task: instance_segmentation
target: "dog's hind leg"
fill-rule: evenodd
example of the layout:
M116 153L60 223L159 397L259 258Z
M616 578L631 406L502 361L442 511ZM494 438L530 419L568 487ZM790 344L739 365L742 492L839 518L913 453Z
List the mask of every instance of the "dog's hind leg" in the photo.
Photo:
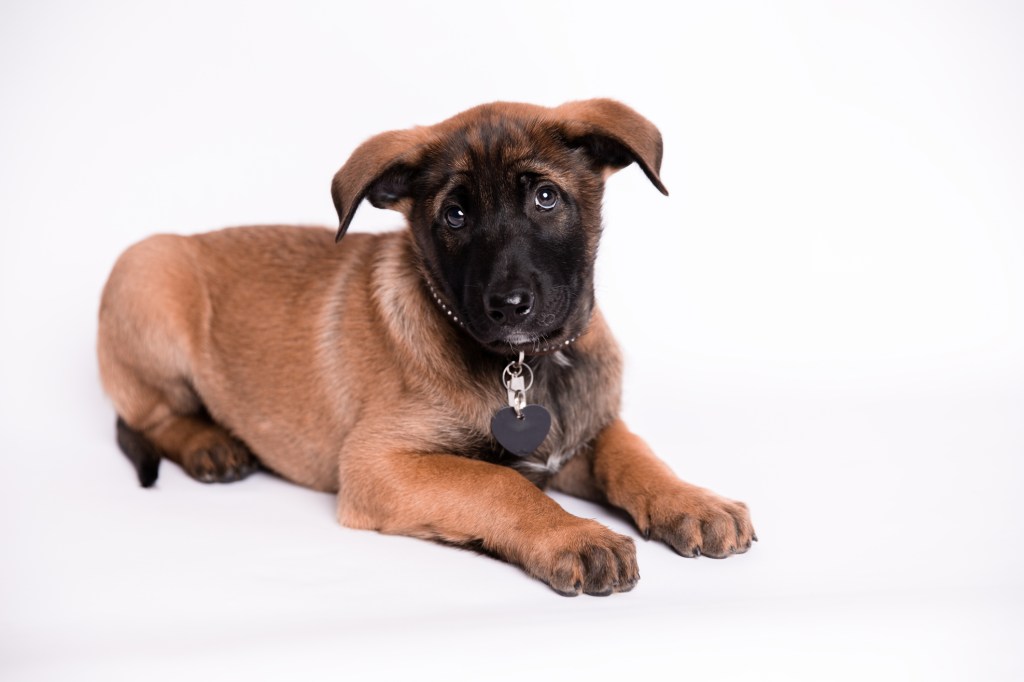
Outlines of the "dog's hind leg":
M117 435L117 443L122 451L133 465L136 470L139 482L142 487L151 487L158 477L159 465L162 455L158 447L142 433L133 429L119 416L116 423Z
M141 486L148 487L155 482L160 458L175 460L191 477L203 482L228 482L242 478L257 469L257 461L247 446L211 419L191 381L194 340L204 327L208 306L201 279L197 278L189 243L181 238L165 235L150 238L130 248L118 261L105 288L101 305L97 349L102 382L118 413L118 444L136 469Z
M189 476L203 483L238 481L258 469L258 462L246 445L203 415L189 416L173 416L156 427L143 431L132 428L119 416L117 422L117 440L119 447L136 469L140 485L150 487L156 481L160 459L167 458L177 463Z
M147 442L163 456L175 462L192 478L205 483L237 481L247 476L258 468L257 461L247 446L202 413L194 415L174 415L144 432L135 431L125 428ZM121 440L119 427L119 445L136 467L141 485L146 486L145 477L147 462L144 456L141 462L137 462ZM155 466L152 474L155 481Z
M175 462L191 477L202 482L230 482L242 479L258 468L258 462L247 446L211 419L195 395L190 400L181 393L176 396L161 396L154 388L141 385L130 386L122 379L118 387L137 396L148 395L150 400L138 401L117 400L120 394L114 395L119 411L117 422L117 440L119 447L136 469L140 486L149 487L156 481L160 459L166 458Z

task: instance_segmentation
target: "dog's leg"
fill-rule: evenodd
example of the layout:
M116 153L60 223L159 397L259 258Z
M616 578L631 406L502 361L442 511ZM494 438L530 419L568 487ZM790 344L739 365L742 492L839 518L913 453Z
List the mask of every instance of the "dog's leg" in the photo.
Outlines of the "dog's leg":
M441 541L454 544L474 546L524 568L527 573L549 584L557 592L564 595L588 594L601 595L630 590L639 578L634 542L596 522L571 515L520 474L505 467L448 454L427 455L404 452L385 454L374 452L369 456L344 457L340 471L339 520L346 526Z
M109 337L119 328L107 317L100 320L99 363L103 384L113 400L118 413L118 445L134 466L140 485L150 487L156 480L161 457L176 462L189 476L204 482L226 482L243 478L257 469L256 459L244 443L227 432L207 415L201 399L166 357L145 344L113 343ZM132 357L134 363L126 363L122 356Z
M176 415L165 420L143 433L164 453L167 458L175 462L193 479L206 483L220 482L225 483L241 480L257 469L257 461L247 446L204 415Z
M717 558L745 552L756 538L746 505L720 496L708 490L686 483L675 476L668 466L658 459L642 439L628 430L620 419L601 432L591 448L573 458L551 482L553 488L581 497L609 503L626 511L644 536L664 541L680 554L689 557L704 555Z
M238 480L257 470L257 461L246 445L235 438L207 415L200 399L181 377L158 375L159 365L156 361L149 364L149 374L145 379L130 367L114 358L101 343L100 352L104 382L118 412L117 440L121 449L135 467L140 484L144 487L151 487L156 480L160 458L167 458L177 463L191 477L202 482L229 482Z
M179 414L173 411L167 401L158 401L142 414L135 410L128 409L117 420L117 440L120 447L136 469L140 484L144 487L151 487L156 480L160 458L165 457L175 462L191 477L202 482L229 482L240 480L257 469L257 461L246 445L234 437L206 416L202 410L192 414ZM140 388L135 394L148 392Z
M101 379L119 415L117 430L118 444L136 468L141 486L148 487L155 481L161 456L177 462L191 477L204 482L226 482L240 479L256 469L256 460L247 447L210 418L191 380L191 360L196 338L205 326L203 314L209 307L201 281L195 274L195 256L192 242L180 237L159 234L131 247L118 260L105 287L100 310L97 348Z
M160 458L167 458L177 463L191 477L202 482L229 482L238 480L257 470L257 461L247 446L229 433L207 415L200 399L184 379L162 366L157 357L146 364L148 373L145 378L135 369L117 358L109 345L101 338L100 348L101 370L105 386L118 412L117 439L119 446L135 467L140 484L144 487L151 487L156 480Z

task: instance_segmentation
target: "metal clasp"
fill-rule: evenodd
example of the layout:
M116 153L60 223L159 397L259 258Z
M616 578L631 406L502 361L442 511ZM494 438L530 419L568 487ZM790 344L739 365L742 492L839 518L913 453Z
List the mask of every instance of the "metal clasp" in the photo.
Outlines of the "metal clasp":
M523 418L522 411L526 404L526 393L532 386L534 378L532 368L524 362L525 353L520 350L518 359L511 362L504 368L502 375L502 382L507 391L508 405L514 409L518 420Z

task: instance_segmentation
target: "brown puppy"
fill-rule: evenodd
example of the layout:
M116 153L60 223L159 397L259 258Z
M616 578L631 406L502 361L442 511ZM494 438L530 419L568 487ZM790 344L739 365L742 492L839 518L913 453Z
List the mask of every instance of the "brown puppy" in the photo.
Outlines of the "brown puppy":
M604 594L631 589L639 578L633 541L595 522L570 515L541 491L544 485L626 510L644 536L663 540L682 555L723 557L748 550L754 535L746 506L681 481L618 419L621 355L593 300L593 263L601 228L600 205L605 177L635 161L660 191L661 134L650 122L617 101L591 100L550 108L504 102L477 107L434 126L380 134L361 145L336 175L332 188L343 235L361 199L405 213L410 229L384 234L353 234L336 246L334 235L322 229L291 227L237 228L188 237L157 235L136 244L120 257L105 288L100 313L98 352L102 381L118 412L118 440L146 487L154 483L160 458L169 458L201 482L237 480L260 464L290 480L318 490L338 492L338 520L350 526L474 547L520 566L562 594ZM512 370L536 377L525 398L551 412L551 430L532 454L517 456L499 445L491 431L492 418L512 401L501 379L511 360ZM529 369L515 363L522 351Z

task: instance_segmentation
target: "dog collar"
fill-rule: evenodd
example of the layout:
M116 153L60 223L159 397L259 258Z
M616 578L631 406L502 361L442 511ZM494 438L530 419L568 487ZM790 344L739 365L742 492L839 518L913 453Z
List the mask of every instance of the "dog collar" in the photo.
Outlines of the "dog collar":
M465 328L464 322L456 315L454 313L453 309L444 302L436 290L429 278L426 281L431 295L442 310L452 321L460 326L460 327Z

